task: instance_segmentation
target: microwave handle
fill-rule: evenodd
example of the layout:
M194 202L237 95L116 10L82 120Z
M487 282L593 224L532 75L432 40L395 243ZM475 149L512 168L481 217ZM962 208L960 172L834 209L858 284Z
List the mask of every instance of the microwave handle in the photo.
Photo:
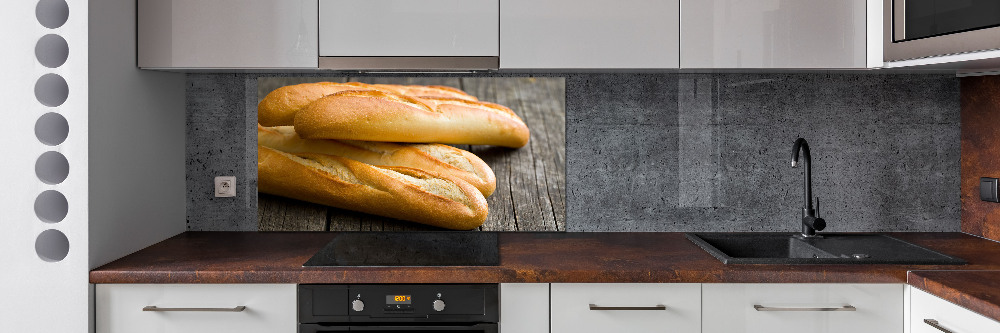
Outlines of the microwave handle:
M905 26L905 21L906 17L905 12L905 6L906 0L883 0L891 3L892 8L890 10L890 14L887 19L891 20L892 31L891 34L893 42L906 39Z

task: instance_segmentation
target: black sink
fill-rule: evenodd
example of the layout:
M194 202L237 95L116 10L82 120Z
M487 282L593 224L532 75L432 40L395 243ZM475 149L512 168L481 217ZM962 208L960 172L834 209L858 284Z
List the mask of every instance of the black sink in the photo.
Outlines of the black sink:
M725 264L904 264L927 265L956 265L967 264L962 259L942 254L886 235L874 234L825 234L820 238L802 238L792 233L687 233L687 238Z

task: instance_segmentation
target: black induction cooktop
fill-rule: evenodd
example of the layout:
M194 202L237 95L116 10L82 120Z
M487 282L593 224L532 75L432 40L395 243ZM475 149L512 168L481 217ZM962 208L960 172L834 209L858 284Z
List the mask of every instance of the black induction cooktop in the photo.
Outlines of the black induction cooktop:
M341 232L302 266L308 267L325 266L499 266L498 234L494 232L443 232Z

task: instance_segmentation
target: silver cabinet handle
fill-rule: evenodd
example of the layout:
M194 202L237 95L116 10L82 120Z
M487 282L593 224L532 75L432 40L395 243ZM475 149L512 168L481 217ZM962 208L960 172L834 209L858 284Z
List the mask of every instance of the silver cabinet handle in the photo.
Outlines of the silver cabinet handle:
M858 310L853 306L851 305L847 305L840 307L769 307L757 304L753 306L756 311L854 311Z
M590 310L666 310L666 305L659 305L644 307L616 307L600 306L593 304L589 304Z
M238 306L231 308L162 308L155 306L144 306L142 311L171 312L187 311L192 312L241 312L245 310L247 306Z
M954 332L941 326L937 320L931 319L925 319L922 321L928 325L941 331L947 333L954 333Z

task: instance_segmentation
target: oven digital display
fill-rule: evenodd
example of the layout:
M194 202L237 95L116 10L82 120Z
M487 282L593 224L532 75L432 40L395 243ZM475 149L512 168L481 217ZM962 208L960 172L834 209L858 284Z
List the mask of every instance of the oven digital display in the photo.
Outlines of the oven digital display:
M386 304L411 304L411 295L386 295Z

